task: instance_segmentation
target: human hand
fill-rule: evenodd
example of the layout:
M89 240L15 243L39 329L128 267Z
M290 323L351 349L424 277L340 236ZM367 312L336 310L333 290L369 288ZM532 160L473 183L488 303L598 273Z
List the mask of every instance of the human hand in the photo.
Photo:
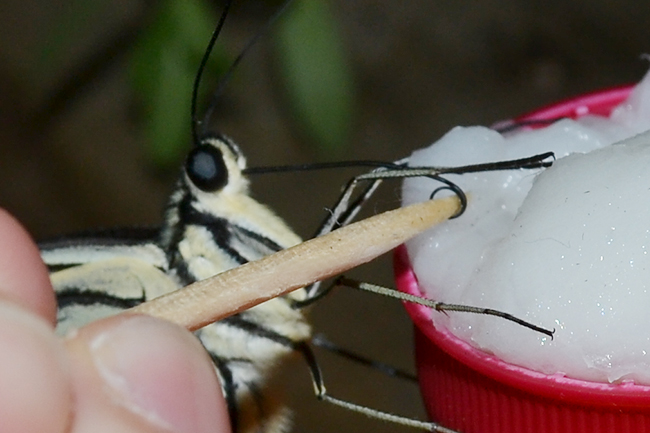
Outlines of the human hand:
M104 319L93 323L64 339L55 335L56 303L48 275L37 248L25 230L5 211L0 208L0 433L73 433L131 432L135 433L172 432L194 433L230 431L227 409L211 360L193 335L176 325L146 316Z

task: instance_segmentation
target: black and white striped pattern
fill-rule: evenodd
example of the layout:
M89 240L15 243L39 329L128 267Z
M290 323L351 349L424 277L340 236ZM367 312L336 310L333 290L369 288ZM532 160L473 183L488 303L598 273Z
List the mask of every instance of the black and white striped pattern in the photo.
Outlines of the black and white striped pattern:
M63 332L153 298L300 242L299 238L272 211L249 196L247 179L241 174L246 161L235 144L225 137L208 137L198 146L210 146L222 156L227 173L227 183L216 191L205 191L193 183L186 167L168 204L162 228L93 233L41 244L43 258L52 271L51 276L59 302L59 331ZM283 432L289 429L287 410L272 400L265 389L270 370L283 358L295 350L296 345L309 339L310 328L299 309L294 308L293 302L304 300L305 292L301 290L281 298L273 299L230 318L207 326L196 333L214 361L230 411L234 432Z

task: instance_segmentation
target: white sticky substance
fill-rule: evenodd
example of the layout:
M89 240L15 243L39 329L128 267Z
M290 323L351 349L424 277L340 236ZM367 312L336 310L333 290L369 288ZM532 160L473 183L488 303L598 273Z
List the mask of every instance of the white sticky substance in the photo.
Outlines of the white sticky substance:
M650 384L650 205L650 133L610 146L650 128L650 77L646 78L609 119L589 115L577 121L563 120L541 130L512 133L505 136L484 127L454 128L431 147L414 152L410 160L411 165L457 166L519 158L554 150L557 159L552 168L541 170L520 170L447 176L468 194L470 204L465 214L431 230L407 244L409 254L418 279L430 297L440 301L499 309L546 328L557 329L553 340L499 318L464 313L433 314L435 323L449 328L456 335L508 362L549 374L562 373L574 378L605 382L632 380L641 384ZM430 179L411 179L404 182L403 205L426 200L437 185Z

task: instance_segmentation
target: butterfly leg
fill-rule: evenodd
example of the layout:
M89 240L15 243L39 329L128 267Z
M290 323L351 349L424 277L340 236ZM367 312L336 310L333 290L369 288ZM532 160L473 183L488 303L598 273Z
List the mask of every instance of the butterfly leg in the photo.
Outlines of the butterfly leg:
M317 334L312 337L311 342L314 345L356 363L379 371L388 376L406 380L417 383L417 377L413 374L400 369L385 363L370 359L335 344L321 334Z
M328 233L341 226L349 224L358 213L365 202L372 196L383 180L394 179L402 179L412 177L428 177L444 184L444 188L450 190L458 195L462 202L466 201L462 192L456 185L440 176L448 174L456 174L519 169L532 169L549 167L555 158L551 151L533 156L517 159L454 167L409 167L407 158L376 168L366 173L356 176L349 181L335 205L328 216L317 231L316 236ZM353 193L360 182L370 182L366 189L352 201ZM437 188L432 195L438 190Z
M294 348L303 356L309 368L311 375L315 393L318 399L346 409L366 415L373 418L423 430L440 433L459 433L433 422L427 422L413 419L377 410L343 400L333 397L327 393L324 382L322 373L312 349L306 342L295 343Z
M444 313L451 311L490 315L502 318L548 336L552 339L555 330L551 330L538 326L505 312L488 308L476 307L459 304L452 304L440 302L398 291L394 289L355 280L344 277L340 277L335 281L334 285L353 288L368 292L374 293L412 303L419 304Z

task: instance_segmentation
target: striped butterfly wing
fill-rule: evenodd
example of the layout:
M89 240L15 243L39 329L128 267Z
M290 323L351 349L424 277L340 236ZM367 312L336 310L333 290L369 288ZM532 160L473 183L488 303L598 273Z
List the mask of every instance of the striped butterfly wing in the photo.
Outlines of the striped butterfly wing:
M248 196L248 182L241 172L245 167L245 159L236 145L226 138L213 136L205 139L191 152L176 188L169 201L161 230L130 230L98 233L41 244L43 258L50 269L59 304L59 331L63 332L198 281L300 242L299 238L272 211ZM296 344L309 339L311 331L301 311L294 307L294 301L304 300L305 292L300 290L281 298L276 298L236 315L198 330L196 334L213 359L229 408L234 432L253 431L275 433L289 430L288 411L274 400L265 389L271 369L294 350Z
M63 334L72 328L77 328L97 319L109 316L148 300L177 289L177 285L166 273L168 267L165 253L155 242L159 229L128 229L88 233L39 244L42 257L49 269L52 283L55 289L58 303L57 332Z

